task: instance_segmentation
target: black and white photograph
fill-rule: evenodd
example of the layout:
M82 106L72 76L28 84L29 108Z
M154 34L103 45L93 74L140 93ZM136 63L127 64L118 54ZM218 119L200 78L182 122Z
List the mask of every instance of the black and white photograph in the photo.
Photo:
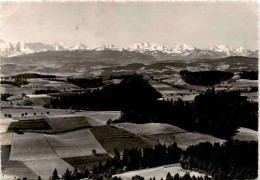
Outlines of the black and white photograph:
M205 0L201 1L119 0L77 0L2 0L0 4L0 73L1 113L0 120L1 166L0 179L5 180L235 180L258 180L258 66L259 32L259 1L221 1Z

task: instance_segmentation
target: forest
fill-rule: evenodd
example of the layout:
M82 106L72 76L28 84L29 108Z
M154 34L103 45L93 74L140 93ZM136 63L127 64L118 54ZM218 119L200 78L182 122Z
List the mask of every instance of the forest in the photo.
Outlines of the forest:
M25 79L17 78L13 81L5 81L7 80L1 81L1 84L9 84L14 86L21 87L21 85L27 85L28 83L29 82Z
M182 78L183 78L185 82L191 85L212 86L218 84L233 77L235 75L231 72L217 71L206 71L192 72L185 70L184 71L180 71L180 74Z
M104 85L102 79L103 78L94 78L90 79L89 77L89 79L85 78L67 78L67 82L73 84L82 88L93 88L100 87Z
M242 79L257 80L258 80L258 71L243 71L239 73L239 74Z
M133 75L122 80L120 84L116 84L107 85L100 89L95 90L74 95L59 97L50 101L45 107L66 109L64 108L94 110L118 110L122 111L122 117L115 122L125 122L142 123L155 122L166 123L178 126L187 130L201 132L225 139L226 139L234 135L238 127L248 127L256 130L258 126L257 120L258 104L254 102L248 101L247 102L246 97L241 96L239 91L217 91L213 88L206 91L198 95L193 102L179 100L175 101L161 101L156 99L161 98L161 94L154 89L142 76L137 75Z
M204 172L210 174L215 180L232 179L256 179L258 172L258 143L255 141L250 142L234 140L227 140L224 144L220 145L219 143L212 144L208 142L193 146L189 146L186 151L183 152L181 160L181 164L183 168L198 171Z
M54 93L58 93L61 91L54 89L37 89L39 90L35 90L34 93L35 94L45 94Z
M17 79L22 79L37 78L56 78L56 76L54 75L46 75L34 73L27 73L23 74L20 74L10 77L15 79L19 78Z

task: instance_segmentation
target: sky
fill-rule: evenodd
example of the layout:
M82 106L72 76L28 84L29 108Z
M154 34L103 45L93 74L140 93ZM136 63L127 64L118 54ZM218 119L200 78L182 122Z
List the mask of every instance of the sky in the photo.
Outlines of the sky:
M257 36L258 32L257 27L257 2L126 2L69 2L63 3L59 2L45 3L24 3L6 2L1 4L1 39L8 41L15 41L53 43L63 42L68 45L74 45L79 43L83 43L90 47L103 44L113 44L118 47L124 47L141 42L152 42L173 47L179 44L188 44L198 48L204 49L217 44L224 44L234 48L242 46L252 50L257 50Z

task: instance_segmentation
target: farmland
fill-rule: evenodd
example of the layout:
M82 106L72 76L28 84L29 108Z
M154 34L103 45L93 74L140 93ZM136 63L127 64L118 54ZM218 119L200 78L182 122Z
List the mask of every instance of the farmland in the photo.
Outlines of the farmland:
M124 130L113 127L95 127L91 128L91 131L98 141L104 148L108 153L114 153L114 149L116 148L120 151L121 151L127 148L134 147L142 148L145 147L150 147L151 145L146 142L143 138L135 135ZM110 140L114 139L113 140L113 141Z
M5 84L1 87L1 92L13 94L1 103L1 162L4 175L15 176L20 178L35 179L40 175L42 179L48 179L56 168L60 177L68 169L73 172L75 167L82 171L85 166L92 171L97 167L100 161L105 167L107 159L116 158L115 148L121 153L121 159L125 149L131 150L157 147L164 144L168 147L175 144L184 151L191 146L206 142L224 144L227 139L209 134L211 133L193 130L177 122L178 118L183 122L190 111L179 112L187 102L192 103L196 97L207 90L207 86L191 85L184 81L178 73L181 69L176 72L175 68L173 74L160 74L161 70L156 73L151 70L143 69L145 76L141 77L147 80L148 86L137 75L131 85L124 86L129 80L125 81L117 77L113 79L103 79L104 84L112 85L108 88L101 89L81 88L58 78L48 79L43 78L27 79L28 84L21 87ZM183 176L186 172L196 176L204 175L193 171L183 169L180 164L162 165L156 167L127 172L127 168L113 166L112 173L121 172L117 175L124 179L130 179L136 175L141 175L146 179L156 177L156 179L165 178L169 171L173 175L177 173ZM257 81L241 79L236 72L234 77L229 81L224 81L214 86L217 91L229 89L236 90L243 90L241 96L257 102L258 95L256 91ZM77 94L85 106L67 106L66 109L53 108L44 105L49 105L53 100L71 98ZM247 127L239 127L232 138L242 141L258 141L257 132ZM159 108L164 114L169 108L164 104L171 100L175 102L179 99L186 102L183 104L179 104L177 109L171 118L155 114ZM93 107L88 107L88 102L79 96L87 92L91 96L93 92L95 98L89 100L93 102ZM34 94L36 90L43 90L55 92L48 94ZM141 93L137 90L135 82L142 84L145 90L140 89ZM114 94L113 87L119 87ZM152 107L156 101L159 106ZM112 93L112 98L105 97ZM142 115L143 107L146 114ZM95 102L97 96L100 101ZM134 109L127 111L129 107Z
M151 142L169 145L170 144L177 143L178 146L183 149L186 149L188 146L198 144L202 142L209 142L213 143L218 142L223 144L224 140L205 134L203 134L195 132L188 132L176 126L171 125L167 124L153 123L142 124L124 123L119 123L114 125L117 127L122 128L128 131L138 135L142 135L150 140Z
M63 134L51 135L44 135L45 138L48 142L57 155L62 158L70 157L85 156L91 155L93 154L92 150L95 149L97 154L102 154L106 153L106 152L99 143L89 130L85 129L83 130L79 130Z

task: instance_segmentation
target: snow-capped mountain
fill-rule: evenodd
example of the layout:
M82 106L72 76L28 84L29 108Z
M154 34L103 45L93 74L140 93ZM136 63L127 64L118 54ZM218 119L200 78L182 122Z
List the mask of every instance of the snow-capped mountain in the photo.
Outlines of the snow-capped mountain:
M242 47L240 47L233 49L226 45L215 45L207 49L199 49L187 44L178 45L173 48L167 46L154 43L137 43L125 48L118 48L111 44L107 45L100 45L96 47L89 47L82 43L78 44L74 46L67 46L62 43L58 43L51 45L38 42L28 43L13 41L15 42L4 42L2 39L0 42L0 56L5 57L15 56L32 53L47 51L109 51L132 51L143 54L152 56L159 60L175 60L198 59L213 59L226 57L233 56L237 56L258 57L258 51L251 51Z

